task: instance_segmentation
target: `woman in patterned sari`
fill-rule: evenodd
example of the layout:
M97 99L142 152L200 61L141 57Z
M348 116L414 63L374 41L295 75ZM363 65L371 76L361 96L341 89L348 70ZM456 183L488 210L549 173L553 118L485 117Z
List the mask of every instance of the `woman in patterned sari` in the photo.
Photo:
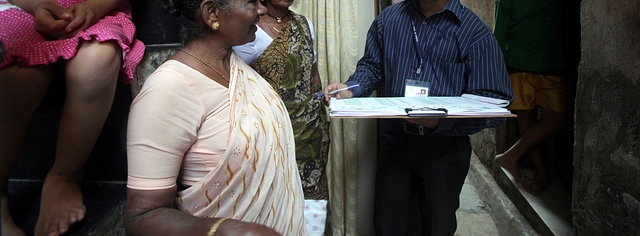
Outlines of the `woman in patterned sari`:
M129 117L127 142L128 160L127 204L124 215L124 222L128 235L307 235L303 215L304 199L296 163L292 127L284 103L267 82L236 55L230 47L255 40L256 21L267 10L256 0L165 0L169 2L165 8L171 15L178 15L187 33L187 40L183 47L158 68L145 82L140 93L133 101Z
M267 14L261 16L256 33L256 38L253 42L233 47L239 56L266 79L278 93L284 101L293 125L296 148L296 157L302 181L306 201L308 206L317 205L322 208L327 209L328 192L326 170L329 146L329 123L326 107L321 99L315 99L314 94L322 92L322 87L315 60L313 25L306 17L288 10L294 0L265 0L261 2L268 10Z

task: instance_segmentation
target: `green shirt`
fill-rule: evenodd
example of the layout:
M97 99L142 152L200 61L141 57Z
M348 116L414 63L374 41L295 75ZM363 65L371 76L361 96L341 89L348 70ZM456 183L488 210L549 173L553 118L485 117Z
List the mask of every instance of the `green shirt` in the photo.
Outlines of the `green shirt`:
M563 42L562 37L562 0L496 0L495 5L495 18L494 33L504 54L506 65L515 69L532 72L542 72L559 71L565 69L565 65L563 57L562 46Z

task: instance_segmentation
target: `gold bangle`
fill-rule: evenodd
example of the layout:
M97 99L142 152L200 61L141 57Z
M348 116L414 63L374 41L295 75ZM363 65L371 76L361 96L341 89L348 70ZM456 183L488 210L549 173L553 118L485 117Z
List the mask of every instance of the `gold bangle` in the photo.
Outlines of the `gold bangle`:
M207 234L207 236L213 236L219 227L225 220L230 219L227 217L225 217L220 219L216 222L215 222Z

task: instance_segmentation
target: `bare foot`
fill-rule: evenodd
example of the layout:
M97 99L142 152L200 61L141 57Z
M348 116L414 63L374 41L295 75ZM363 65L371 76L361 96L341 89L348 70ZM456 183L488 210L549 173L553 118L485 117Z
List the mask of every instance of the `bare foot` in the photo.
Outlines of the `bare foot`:
M83 197L77 181L71 181L61 180L49 174L45 180L42 192L40 210L38 220L35 229L35 236L42 236L40 235L54 236L61 235L67 232L70 226L84 218L86 209L83 203Z
M11 215L9 210L8 195L5 193L0 193L0 197L1 225L0 224L1 230L0 235L25 236L24 231L17 226L14 222Z
M534 179L524 182L523 186L525 190L533 195L537 195L543 191L545 187L549 185L551 183L550 182L546 176L541 176L540 178L538 174Z
M507 169L517 182L522 182L529 181L530 179L520 172L517 162L519 160L516 158L510 158L503 154L500 154L496 156L495 160L497 164Z

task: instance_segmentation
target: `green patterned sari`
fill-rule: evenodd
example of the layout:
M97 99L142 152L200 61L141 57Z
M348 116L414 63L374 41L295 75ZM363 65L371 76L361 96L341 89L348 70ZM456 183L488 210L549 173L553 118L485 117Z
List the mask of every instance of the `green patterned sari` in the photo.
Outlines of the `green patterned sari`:
M314 94L322 91L322 85L314 85L312 81L314 57L312 33L305 17L292 12L291 21L285 25L278 35L259 57L250 65L268 81L281 97L285 104L293 126L296 148L296 157L304 191L305 199L328 199L326 168L329 146L329 122L327 114L327 109L322 100L313 98Z

